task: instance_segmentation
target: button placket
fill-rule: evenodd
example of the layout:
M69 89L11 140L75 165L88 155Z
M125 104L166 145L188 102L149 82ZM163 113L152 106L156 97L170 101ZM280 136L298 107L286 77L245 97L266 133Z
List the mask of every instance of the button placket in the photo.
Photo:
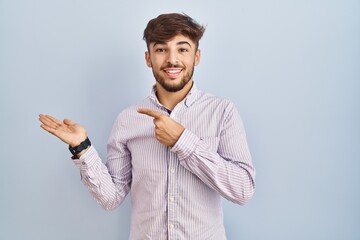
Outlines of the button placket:
M178 211L178 205L177 201L178 197L177 173L179 165L179 162L175 153L172 153L169 147L168 172L168 196L167 200L168 208L168 239L177 239L177 227L179 214ZM172 111L170 114L170 117L181 124L181 122L179 118L179 114L182 107L179 103Z
M175 154L171 153L169 148L169 155L168 164L169 162L168 170L168 193L167 197L168 211L168 231L169 239L176 239L176 230L177 218L178 214L177 211L176 198L178 190L177 187L176 172L177 164L177 160Z

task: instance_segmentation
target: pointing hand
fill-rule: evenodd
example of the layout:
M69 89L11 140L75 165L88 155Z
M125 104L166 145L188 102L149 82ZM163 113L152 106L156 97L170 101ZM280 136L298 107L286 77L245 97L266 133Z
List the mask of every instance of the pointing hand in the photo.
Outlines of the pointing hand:
M153 110L141 108L137 110L139 113L147 115L154 118L153 123L154 121L155 129L155 136L158 141L163 144L170 147L173 147L185 129L182 125L175 121L171 118L159 112Z

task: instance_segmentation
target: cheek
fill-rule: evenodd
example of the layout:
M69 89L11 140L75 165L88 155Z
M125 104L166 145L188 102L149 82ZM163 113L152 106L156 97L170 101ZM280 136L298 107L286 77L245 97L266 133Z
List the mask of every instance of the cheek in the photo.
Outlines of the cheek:
M152 64L152 68L155 70L159 70L161 68L161 64L158 63L153 61Z
M153 68L160 68L164 63L164 62L161 58L157 57L156 58L152 58L150 62Z
M185 61L183 62L187 67L188 68L192 68L195 64L196 66L196 63L195 59L187 59L186 63Z

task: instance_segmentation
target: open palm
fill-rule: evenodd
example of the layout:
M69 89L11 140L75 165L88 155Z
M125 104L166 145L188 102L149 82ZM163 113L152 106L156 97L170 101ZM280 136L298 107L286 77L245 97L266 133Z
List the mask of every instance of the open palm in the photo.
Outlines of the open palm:
M39 119L42 123L41 128L54 135L67 144L71 145L73 147L77 146L87 138L86 130L82 125L75 123L68 119L64 119L64 121L62 122L52 116L40 114Z

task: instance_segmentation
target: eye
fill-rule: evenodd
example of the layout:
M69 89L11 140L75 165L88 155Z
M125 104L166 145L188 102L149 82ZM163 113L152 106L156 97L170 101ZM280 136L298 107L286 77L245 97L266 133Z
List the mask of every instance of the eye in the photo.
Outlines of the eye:
M189 50L185 48L180 48L179 51L182 52L188 52Z
M166 51L165 50L164 48L158 48L154 51L157 52L161 53Z

